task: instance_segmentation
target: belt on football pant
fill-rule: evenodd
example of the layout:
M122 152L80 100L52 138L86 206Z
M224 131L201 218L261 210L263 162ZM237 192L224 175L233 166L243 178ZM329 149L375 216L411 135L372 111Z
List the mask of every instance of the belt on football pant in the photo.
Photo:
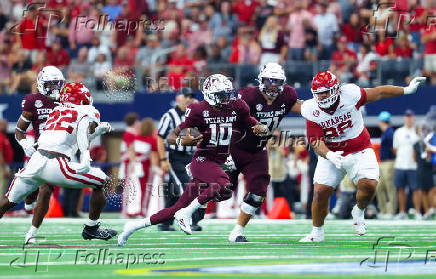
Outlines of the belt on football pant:
M42 155L50 159L59 158L65 158L69 160L70 162L70 158L64 154L52 151L48 151L40 149L38 149L38 152Z

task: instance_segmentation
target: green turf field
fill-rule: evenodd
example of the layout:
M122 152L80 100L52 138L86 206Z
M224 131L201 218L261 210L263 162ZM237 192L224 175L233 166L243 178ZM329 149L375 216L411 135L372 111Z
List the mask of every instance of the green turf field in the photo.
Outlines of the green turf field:
M130 278L139 277L180 278L184 277L209 278L265 278L278 277L331 278L367 278L374 275L378 278L396 277L407 278L436 278L436 221L368 221L368 235L361 237L353 234L351 221L327 221L326 230L326 241L322 243L298 243L299 239L312 228L309 220L286 221L253 220L246 231L246 236L252 242L244 244L228 244L227 239L228 233L234 224L235 220L203 220L204 231L187 236L178 231L161 233L154 228L142 230L133 235L125 247L121 248L117 247L116 240L102 241L83 241L80 235L84 220L76 219L50 219L45 221L39 235L43 238L38 245L22 247L23 240L31 219L23 218L7 218L0 221L0 278ZM121 229L124 221L120 219L104 219L105 223L116 229Z

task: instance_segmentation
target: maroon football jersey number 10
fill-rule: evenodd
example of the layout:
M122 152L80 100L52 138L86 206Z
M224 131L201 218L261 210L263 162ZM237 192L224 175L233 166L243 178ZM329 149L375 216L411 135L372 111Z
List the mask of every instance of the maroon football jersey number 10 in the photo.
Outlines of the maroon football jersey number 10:
M54 110L49 116L49 118L46 124L47 127L46 130L62 130L66 131L70 134L73 132L74 128L70 123L73 123L77 121L78 113L77 111L73 110L62 110L64 111ZM66 123L66 127L62 126L63 123Z
M210 144L215 145L219 145L226 146L230 144L230 142L232 134L232 123L224 123L220 124L210 124L209 127L211 130L211 136L209 142Z

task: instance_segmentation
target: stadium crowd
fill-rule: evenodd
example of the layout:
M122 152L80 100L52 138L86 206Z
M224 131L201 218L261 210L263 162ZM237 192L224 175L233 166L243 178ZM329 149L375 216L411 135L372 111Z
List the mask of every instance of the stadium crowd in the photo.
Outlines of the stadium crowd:
M53 0L37 1L15 0L0 0L0 93L29 93L37 72L45 65L54 65L62 69L68 79L85 82L89 88L102 89L107 86L132 88L135 81L139 83L136 89L145 92L165 91L186 86L197 86L197 76L219 71L235 76L240 86L255 82L259 66L269 62L278 62L285 65L290 85L306 86L316 70L329 68L344 81L357 82L363 86L389 81L402 83L412 75L423 74L430 77L429 82L436 84L436 28L428 22L436 11L435 1L405 0L386 1L366 0L218 0L214 1L188 0ZM166 82L160 82L163 77Z

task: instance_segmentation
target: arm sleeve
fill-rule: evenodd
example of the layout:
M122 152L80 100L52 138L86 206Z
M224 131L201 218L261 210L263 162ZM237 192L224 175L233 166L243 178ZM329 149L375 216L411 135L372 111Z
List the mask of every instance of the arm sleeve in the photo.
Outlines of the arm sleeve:
M310 144L315 141L318 140L324 140L324 132L322 128L316 123L309 120L307 120L307 138Z
M240 105L239 113L240 113L239 117L240 117L243 124L246 128L249 128L254 126L259 123L258 122L255 118L250 115L250 111L248 106L246 102L241 99L237 101L239 101Z
M171 120L171 117L167 114L169 113L165 113L161 119L158 128L158 135L163 138L166 138L170 132L174 129L173 124Z
M87 152L89 152L89 146L90 142L89 137L89 129L90 121L88 117L84 117L79 121L77 129L77 141L78 147L81 153L83 154Z

